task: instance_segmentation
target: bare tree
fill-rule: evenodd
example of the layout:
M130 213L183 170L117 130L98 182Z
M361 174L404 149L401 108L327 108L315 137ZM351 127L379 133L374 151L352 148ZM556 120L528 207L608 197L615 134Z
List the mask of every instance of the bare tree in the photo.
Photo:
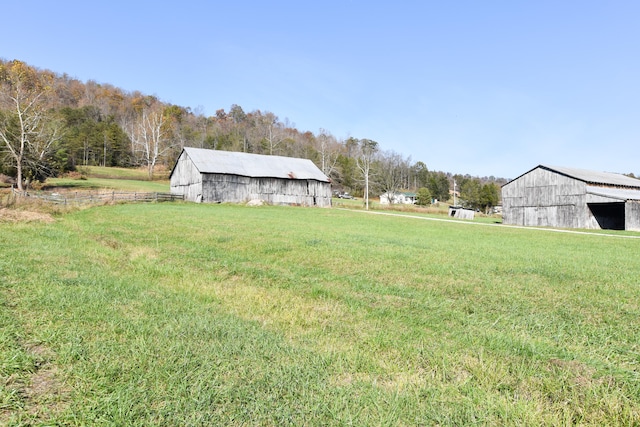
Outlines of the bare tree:
M406 185L410 161L409 159L405 159L399 154L393 151L387 151L380 154L378 164L378 170L380 190L388 195L390 203L395 203L396 200L395 195Z
M320 153L321 159L321 169L326 176L329 178L334 171L337 163L340 151L340 146L334 137L324 129L320 129L320 133L316 139L318 152Z
M368 139L359 140L358 149L358 154L356 158L356 163L358 168L362 174L364 182L364 188L365 208L369 210L369 184L372 165L375 159L375 155L378 149L378 143Z
M23 181L25 177L46 176L51 172L47 160L61 136L61 128L60 123L47 113L47 94L51 89L52 76L47 73L39 73L33 68L17 60L4 64L0 64L0 105L4 111L0 115L0 137L16 171L17 187L19 191L24 191Z
M256 115L256 125L262 134L263 141L267 143L270 156L274 154L274 151L287 137L285 126L281 123L276 115L270 112L265 112L267 113Z
M132 149L137 158L141 160L147 167L149 178L152 178L155 167L160 157L174 147L166 136L168 131L163 111L161 111L160 106L156 105L155 106L143 108L138 117L134 121L129 122L126 130L132 143Z

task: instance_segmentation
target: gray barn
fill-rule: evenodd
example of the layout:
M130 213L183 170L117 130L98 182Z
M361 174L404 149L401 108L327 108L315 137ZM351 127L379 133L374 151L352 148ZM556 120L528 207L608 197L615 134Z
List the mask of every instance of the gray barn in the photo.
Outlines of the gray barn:
M184 147L170 175L171 194L184 195L185 200L200 202L222 202L241 203L257 200L276 205L297 205L327 207L331 206L331 184L329 180L311 160L304 159Z
M606 229L633 230L640 231L640 180L619 174L540 165L506 184L502 188L503 224L531 226L544 226L562 228Z

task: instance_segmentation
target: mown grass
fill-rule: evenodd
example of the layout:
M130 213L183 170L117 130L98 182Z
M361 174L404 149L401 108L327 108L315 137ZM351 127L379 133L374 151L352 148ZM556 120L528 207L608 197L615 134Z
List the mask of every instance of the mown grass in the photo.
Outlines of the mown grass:
M181 204L105 206L69 213L51 223L0 224L0 423L11 425L544 425L634 425L640 423L639 343L639 240L595 235L575 235L382 215L347 210Z
M88 177L112 179L119 179L149 181L148 171L146 167L133 168L113 167L89 166L78 166L78 172ZM170 171L163 167L157 166L154 171L153 180L167 180L169 176Z
M87 179L65 178L48 178L42 188L44 191L53 190L81 191L94 190L138 191L141 192L169 192L170 188L169 181L143 181L134 179L100 178L92 177Z
M42 190L48 191L52 190L61 191L76 191L83 192L89 190L104 190L127 191L154 192L169 192L169 183L168 176L169 172L162 170L155 174L153 180L149 180L146 168L123 168L111 167L83 166L78 168L78 171L68 176L53 178L49 178L40 186Z

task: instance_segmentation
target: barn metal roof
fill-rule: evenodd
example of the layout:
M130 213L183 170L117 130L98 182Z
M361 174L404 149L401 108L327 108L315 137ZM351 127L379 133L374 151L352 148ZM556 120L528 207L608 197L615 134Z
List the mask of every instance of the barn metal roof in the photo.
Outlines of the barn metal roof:
M306 159L225 151L185 147L184 151L201 173L215 173L237 175L251 177L265 177L289 179L308 179L325 182L329 182L327 176L310 160Z
M562 174L590 184L598 184L636 188L640 189L640 180L616 173L606 172L599 172L588 170L573 168L540 165L540 167L557 172Z
M640 189L615 188L607 187L592 186L588 185L586 189L587 194L591 194L604 197L611 199L623 201L632 200L640 200Z

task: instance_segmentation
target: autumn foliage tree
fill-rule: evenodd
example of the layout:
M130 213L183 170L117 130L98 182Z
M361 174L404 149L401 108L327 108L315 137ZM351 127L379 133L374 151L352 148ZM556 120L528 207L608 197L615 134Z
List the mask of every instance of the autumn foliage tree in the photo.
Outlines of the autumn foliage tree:
M17 187L19 191L24 191L24 180L35 179L42 179L55 173L52 167L52 156L62 133L61 121L49 111L47 103L47 96L52 92L53 76L47 73L39 73L33 68L20 61L16 61L0 64L0 136L6 156L9 160L11 166L15 168Z
M235 103L227 110L219 108L211 117L184 107L163 102L155 96L146 95L138 91L128 92L112 85L92 81L82 82L72 77L34 68L20 61L6 61L0 58L0 173L14 176L21 190L26 179L39 179L83 165L145 167L151 178L159 164L170 168L184 146L306 158L315 162L332 181L334 189L368 197L376 191L402 189L413 191L422 187L428 188L432 196L441 200L448 199L450 174L429 171L422 161L412 166L393 152L383 151L373 140L353 138L338 139L322 128L316 135L310 131L299 131L287 118L281 120L272 112L258 110L246 111Z

